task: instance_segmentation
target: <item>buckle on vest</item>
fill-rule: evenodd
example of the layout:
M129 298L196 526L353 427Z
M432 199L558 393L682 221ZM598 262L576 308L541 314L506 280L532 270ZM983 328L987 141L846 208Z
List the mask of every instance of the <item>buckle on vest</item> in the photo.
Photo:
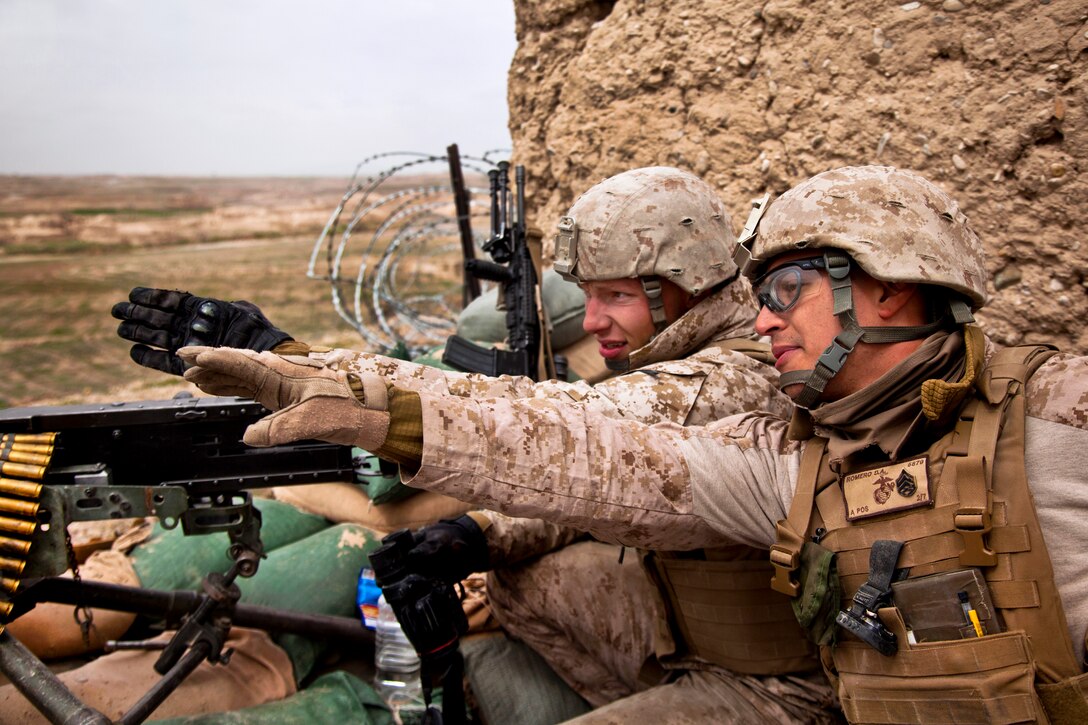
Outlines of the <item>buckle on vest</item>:
M954 527L964 541L964 550L959 557L960 563L966 566L994 566L997 562L997 554L988 547L985 538L992 529L992 518L989 510L985 508L966 507L958 509L954 515Z
M795 550L791 550L774 543L770 548L769 557L774 569L774 575L771 581L771 589L791 597L797 597L800 585L792 579L792 574L800 567L800 553Z

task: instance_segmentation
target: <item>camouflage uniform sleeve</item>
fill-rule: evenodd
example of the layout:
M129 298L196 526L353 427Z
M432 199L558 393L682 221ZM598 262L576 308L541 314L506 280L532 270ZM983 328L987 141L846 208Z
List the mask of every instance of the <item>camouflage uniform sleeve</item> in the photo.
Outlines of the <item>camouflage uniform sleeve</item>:
M1027 416L1088 431L1088 357L1079 357L1066 354L1060 354L1054 356L1043 365L1030 380L1027 393Z
M777 386L777 370L741 353L708 348L684 359L653 364L626 374L603 381L593 387L596 398L586 400L592 409L607 413L608 409L603 402L615 409L615 416L651 424L668 421L687 426L706 425L720 419L743 412L760 411L788 419L792 413L792 402Z
M485 533L489 549L489 562L492 568L501 568L511 566L534 556L539 556L569 544L587 535L577 530L534 518L515 518L492 511L486 514L491 522Z
M576 401L592 396L592 387L585 383L567 383L555 381L535 382L529 377L511 376L490 377L486 375L445 370L370 353L338 349L323 353L312 353L310 357L318 360L331 369L360 373L364 372L378 374L394 385L406 390L475 398L509 398L563 396Z
M1069 544L1085 540L1085 522L1088 518L1088 436L1088 358L1057 354L1046 362L1030 379L1027 388L1027 414L1025 434L1025 464L1027 476L1068 625L1075 653L1081 661L1085 656L1085 640L1088 633L1088 558L1084 557L1081 546Z
M740 543L767 547L773 537L773 522L783 516L792 494L797 455L796 445L785 441L786 422L759 415L730 418L710 428L683 428L669 422L652 426L600 415L583 407L534 398L516 401L455 399L420 392L424 423L424 450L421 468L407 484L440 492L508 515L536 517L589 532L603 541L647 548L680 550Z
M703 393L699 397L686 425L706 425L714 421L736 414L759 411L783 419L789 419L793 412L793 401L778 388L778 374L774 367L759 362L744 354L735 352L727 352L720 355L720 362L713 367L707 378Z

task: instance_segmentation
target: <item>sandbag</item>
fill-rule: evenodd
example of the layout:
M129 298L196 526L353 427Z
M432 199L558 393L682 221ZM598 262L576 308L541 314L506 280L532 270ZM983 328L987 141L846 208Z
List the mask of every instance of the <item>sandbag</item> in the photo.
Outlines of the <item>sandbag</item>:
M570 345L586 334L581 327L585 309L584 294L576 284L566 281L552 269L547 269L542 276L541 290L551 326L551 339L553 348L558 349ZM505 312L496 309L499 288L493 287L465 307L458 317L457 330L459 335L473 341L494 343L504 341L507 336Z
M235 711L209 715L150 721L162 725L294 725L298 723L352 723L356 725L391 725L395 720L376 692L365 682L344 671L336 671L316 679L307 689L281 701Z
M145 588L172 590L176 589L199 590L204 576L213 571L225 572L233 563L228 554L229 538L226 533L195 536L185 536L180 527L168 530L156 523L148 540L132 549L130 556L141 585ZM254 499L254 505L262 514L261 538L266 552L270 551L329 527L329 522L322 517L307 513L288 504L270 499Z
M329 483L275 488L275 495L278 500L291 504L305 511L327 518L332 521L358 523L377 532L387 533L403 528L417 528L444 518L454 518L472 509L471 505L443 495L427 491L422 491L406 499L381 505L373 505L359 485L343 483Z

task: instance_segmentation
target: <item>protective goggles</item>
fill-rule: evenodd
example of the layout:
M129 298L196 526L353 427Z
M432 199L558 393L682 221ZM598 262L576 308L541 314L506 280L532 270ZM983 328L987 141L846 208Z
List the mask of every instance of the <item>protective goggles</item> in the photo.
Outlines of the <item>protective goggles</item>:
M775 313L783 313L792 308L800 298L803 292L816 282L822 269L826 271L827 267L824 256L791 261L757 278L753 284L754 291L761 306L765 306Z

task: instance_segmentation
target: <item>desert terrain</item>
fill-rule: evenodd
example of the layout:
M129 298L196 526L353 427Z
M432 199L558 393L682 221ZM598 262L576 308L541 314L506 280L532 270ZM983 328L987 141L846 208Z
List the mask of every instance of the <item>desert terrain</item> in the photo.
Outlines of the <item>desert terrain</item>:
M349 184L349 178L256 178L20 177L0 177L0 295L6 312L0 318L0 367L4 372L0 406L165 398L190 387L176 378L135 365L128 357L128 344L116 336L110 308L136 286L175 288L232 300L249 299L259 305L274 323L306 342L360 347L360 336L332 309L329 283L306 278L307 267L314 243Z

